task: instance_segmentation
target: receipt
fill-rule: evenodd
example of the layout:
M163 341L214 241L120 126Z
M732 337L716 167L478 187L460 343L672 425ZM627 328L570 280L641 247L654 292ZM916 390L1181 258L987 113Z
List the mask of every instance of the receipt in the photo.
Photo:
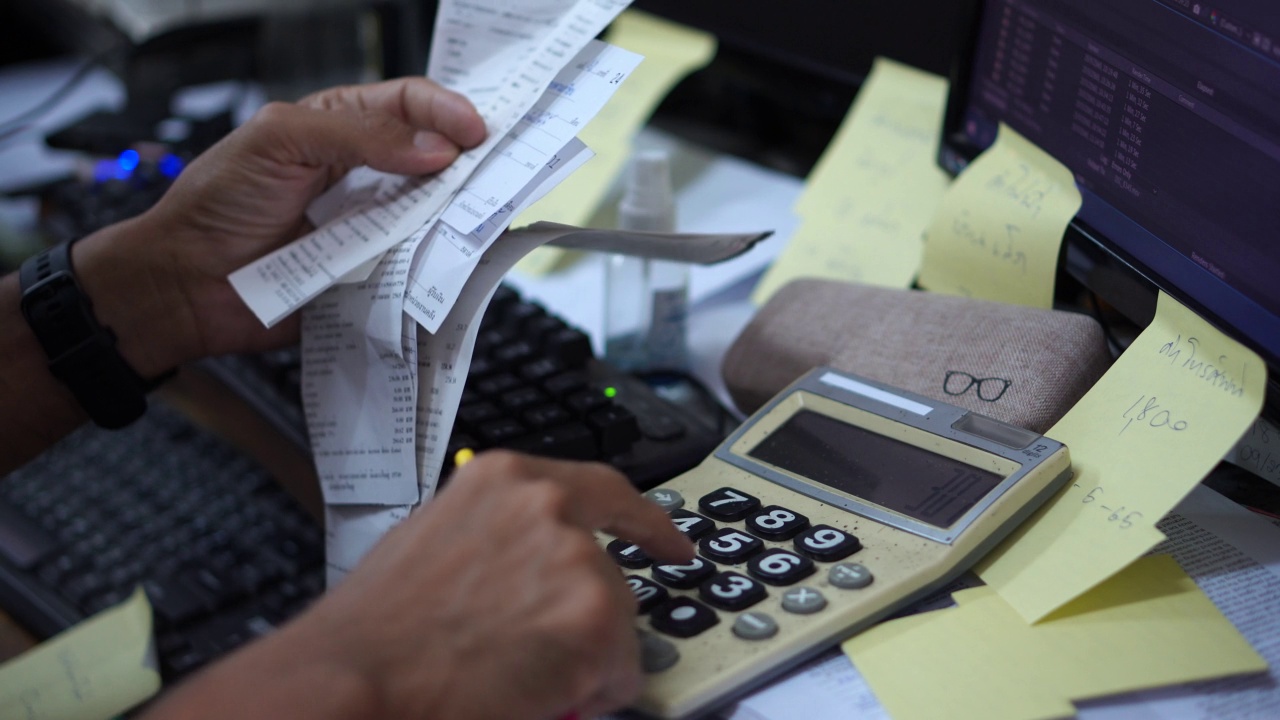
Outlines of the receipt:
M487 220L465 236L443 220L432 228L431 236L420 245L411 265L405 285L404 311L431 333L437 332L452 308L467 279L476 266L482 254L510 224L513 218L526 207L539 199L593 156L591 151L575 137L544 164L532 180Z
M326 504L408 505L418 502L414 441L416 324L399 322L391 329L369 320L389 316L380 306L398 304L383 278L410 260L404 251L386 254L368 283L334 286L304 310L302 329L302 396L312 452Z
M497 87L478 107L488 126L489 136L481 145L462 154L451 166L431 177L400 177L362 169L356 179L337 184L319 202L328 208L341 207L342 211L317 230L230 274L232 286L264 325L272 326L361 265L392 247L435 219L475 169L531 109L555 77L628 3L621 0L581 0L543 5L544 16L531 17L525 8L513 13L507 2L442 2L440 24L451 29L441 33L441 39L465 37L506 49L502 53L486 52L460 58L478 63L470 67L460 63L458 77L468 76L469 88ZM346 207L328 194L360 194L360 202ZM453 24L465 20L465 29Z
M326 586L332 589L353 570L359 562L386 533L409 516L412 506L393 506L327 505L325 509L326 575Z

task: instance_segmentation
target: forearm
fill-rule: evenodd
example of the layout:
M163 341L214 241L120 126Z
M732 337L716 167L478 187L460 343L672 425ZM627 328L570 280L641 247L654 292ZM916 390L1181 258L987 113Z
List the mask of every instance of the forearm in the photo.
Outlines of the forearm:
M156 377L191 355L185 335L172 329L181 322L181 304L168 299L175 290L164 287L163 263L138 247L146 243L147 222L140 219L112 226L81 240L73 247L72 262L80 286L93 304L93 312L101 324L112 329L118 338L117 348L126 361L144 378ZM0 278L0 475L16 468L87 420L87 416L67 387L54 377L47 366L48 358L21 313L18 273Z

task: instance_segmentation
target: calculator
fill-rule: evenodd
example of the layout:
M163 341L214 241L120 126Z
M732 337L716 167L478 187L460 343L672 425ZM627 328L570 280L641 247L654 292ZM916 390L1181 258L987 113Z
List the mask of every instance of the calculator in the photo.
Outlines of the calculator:
M970 411L841 371L820 367L803 376L761 408L695 468L644 493L668 511L675 525L697 545L698 555L688 564L656 564L636 545L602 534L598 539L621 569L638 603L637 623L647 683L629 715L686 719L721 708L745 692L819 654L879 620L936 591L972 565L1070 479L1069 450L1059 442Z

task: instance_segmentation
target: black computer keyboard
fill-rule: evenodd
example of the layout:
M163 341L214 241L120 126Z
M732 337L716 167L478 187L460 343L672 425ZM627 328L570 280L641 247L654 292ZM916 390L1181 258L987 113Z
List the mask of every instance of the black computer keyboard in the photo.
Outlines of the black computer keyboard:
M153 607L161 671L166 680L175 680L292 616L324 589L323 536L320 526L263 470L247 456L170 408L154 401L145 416L124 430L112 432L87 425L0 481L0 608L39 637L46 637L120 601L141 584Z

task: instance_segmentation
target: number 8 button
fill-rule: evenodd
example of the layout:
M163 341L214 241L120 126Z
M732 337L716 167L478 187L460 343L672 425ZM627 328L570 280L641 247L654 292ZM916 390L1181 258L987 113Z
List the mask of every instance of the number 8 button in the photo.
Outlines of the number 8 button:
M748 530L754 534L765 539L778 541L787 540L795 536L800 531L809 526L809 519L805 516L791 510L775 505L771 505L764 508L758 513L747 519L746 524Z

